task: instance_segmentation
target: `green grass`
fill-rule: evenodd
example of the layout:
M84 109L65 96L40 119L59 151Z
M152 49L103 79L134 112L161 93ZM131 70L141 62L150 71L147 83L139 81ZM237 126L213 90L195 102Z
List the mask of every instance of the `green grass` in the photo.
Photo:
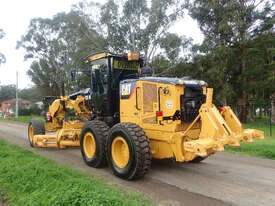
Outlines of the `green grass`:
M224 151L237 154L244 154L252 156L261 157L272 159L275 159L275 125L272 126L272 132L273 136L271 137L270 138L269 118L265 117L261 118L263 119L257 118L255 122L249 123L244 125L244 128L248 128L261 130L264 131L265 135L265 139L264 140L260 140L254 139L254 143L241 143L241 147L232 147L226 146L226 150Z
M6 198L8 201L8 205L41 206L48 205L71 206L83 206L87 205L92 206L144 206L153 205L152 200L147 199L140 194L120 191L115 186L111 186L103 181L91 176L90 174L71 169L66 166L58 164L51 160L24 149L0 139L0 204L1 202L1 196Z
M244 124L244 128L251 128L258 129L264 131L265 135L266 136L270 136L270 128L269 117L263 117L261 120L258 116L255 121L256 122L252 122L250 123ZM275 124L273 124L272 127L272 132L274 138L275 136Z
M36 118L40 118L44 120L44 118L40 116L30 115L32 116L19 116L18 119L14 117L6 117L5 119L2 117L0 117L0 120L4 120L17 121L25 123L29 123L31 119Z
M3 204L3 200L4 201L2 196L0 192L0 205Z

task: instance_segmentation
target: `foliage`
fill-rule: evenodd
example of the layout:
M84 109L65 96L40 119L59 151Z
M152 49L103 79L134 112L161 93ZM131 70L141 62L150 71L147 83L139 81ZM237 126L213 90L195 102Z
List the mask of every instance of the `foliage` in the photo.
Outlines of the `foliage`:
M41 115L42 111L37 104L33 104L29 107L31 108L21 109L19 109L19 116L31 116L29 115L37 116Z
M18 114L20 116L27 116L31 115L31 110L29 109L19 109Z
M31 21L28 31L21 39L18 43L18 48L23 48L26 54L24 58L33 60L33 61L28 73L32 80L39 89L43 95L60 95L61 91L61 84L65 82L65 90L69 93L73 90L77 90L83 84L75 84L69 81L70 72L73 70L88 67L82 62L82 58L93 52L104 51L108 50L115 53L123 53L129 51L138 51L144 54L147 63L153 59L159 51L163 52L165 57L174 63L178 58L183 45L188 41L185 37L179 37L178 35L169 33L168 30L174 22L183 17L183 11L187 4L177 0L152 0L150 3L144 0L132 0L118 1L110 0L103 5L91 2L84 1L72 6L70 13L59 13L50 19L36 18ZM84 86L89 82L86 79Z
M71 70L76 69L83 64L79 55L85 53L85 55L96 50L92 46L100 44L104 49L104 42L101 41L101 37L97 35L88 19L81 15L79 11L72 11L68 13L59 13L51 19L36 18L31 21L27 34L22 37L17 46L18 48L22 47L26 51L25 58L28 59L32 59L33 62L27 74L31 77L32 80L40 90L43 95L52 95L56 96L61 94L61 86L64 82L67 91L70 91L72 86L69 80L70 72Z
M5 59L4 53L3 55L0 51L0 67L1 65L2 64L6 62L6 57ZM5 35L5 31L4 33L3 29L0 28L0 41Z
M86 205L97 206L101 205L108 206L132 206L153 205L150 201L138 194L127 192L122 192L113 186L110 186L103 181L84 173L69 168L63 165L59 165L53 161L35 154L29 151L1 140L0 141L0 158L1 162L0 167L0 192L8 199L8 203L12 205L42 205L64 205L68 206L73 205Z
M30 107L30 109L31 113L29 114L34 115L41 115L42 109L40 108L39 107L37 104L32 104Z
M41 101L42 101L42 97L40 92L39 91L36 87L30 87L32 88L27 88L19 90L18 93L19 98L20 98L34 102ZM16 86L12 84L10 85L0 85L0 106L2 102L7 100L14 99L16 96Z
M149 3L145 0L134 0L118 1L110 0L101 7L100 22L103 27L103 33L101 33L106 39L108 43L108 48L110 51L122 53L126 51L138 51L144 54L146 63L151 62L152 58L156 56L158 50L164 48L167 55L174 58L179 54L178 49L181 45L181 37L179 37L175 34L170 34L168 31L172 24L183 17L185 7L186 9L186 3L182 3L182 1L176 0L153 0ZM172 46L171 50L168 49L168 44ZM168 41L169 37L171 37L172 41Z
M37 104L33 104L29 107L31 108L25 109L19 109L19 116L28 116L32 115L37 116L41 115L42 111Z
M248 94L255 95L262 92L262 87L257 86L258 81L264 82L264 78L261 75L266 68L262 66L266 61L266 57L258 51L262 50L263 45L259 44L258 48L254 45L258 38L264 35L273 36L272 30L274 22L274 13L273 6L267 1L241 0L224 1L214 0L207 1L199 0L195 0L190 4L189 9L191 16L197 20L201 30L205 34L205 39L202 45L197 48L200 53L197 58L199 64L209 75L209 80L214 83L215 91L222 91L219 95L223 104L228 104L228 101L235 105L241 102L242 107L241 116L241 120L245 123L247 114L247 107L249 102L249 98ZM268 49L271 45L265 45ZM273 73L266 71L269 75Z
M33 103L37 102L42 101L43 96L42 95L39 90L35 85L34 87L26 88L19 90L19 97L26 100L32 101Z
M16 95L16 86L14 85L0 85L0 105L3 101L7 100L14 99Z

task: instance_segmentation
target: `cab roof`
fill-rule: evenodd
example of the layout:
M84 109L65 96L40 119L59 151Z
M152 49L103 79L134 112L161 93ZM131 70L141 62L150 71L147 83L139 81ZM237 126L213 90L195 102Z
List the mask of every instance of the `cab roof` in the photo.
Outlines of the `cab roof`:
M99 59L105 58L110 56L111 57L115 57L128 59L128 57L126 53L122 55L120 54L115 54L108 52L99 52L101 53L97 53L91 54L84 58L82 59L86 62L84 63L92 62ZM139 57L139 60L143 60L143 58Z

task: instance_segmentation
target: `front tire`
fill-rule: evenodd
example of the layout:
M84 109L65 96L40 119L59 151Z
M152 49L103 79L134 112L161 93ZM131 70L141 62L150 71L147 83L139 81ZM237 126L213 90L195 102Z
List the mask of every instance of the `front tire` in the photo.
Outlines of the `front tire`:
M105 122L96 120L92 120L94 121L87 121L83 127L81 132L80 139L80 144L82 156L85 163L89 166L97 168L103 167L107 165L106 154L106 141L108 134L109 128Z
M120 123L111 128L108 138L107 145L107 151L108 161L115 175L121 178L129 180L142 178L148 171L150 167L151 163L151 153L149 141L145 133L141 127L133 123Z
M33 140L34 136L37 135L44 135L45 133L45 128L43 120L39 119L35 118L37 119L31 119L31 120L28 126L28 139L31 147L34 147Z

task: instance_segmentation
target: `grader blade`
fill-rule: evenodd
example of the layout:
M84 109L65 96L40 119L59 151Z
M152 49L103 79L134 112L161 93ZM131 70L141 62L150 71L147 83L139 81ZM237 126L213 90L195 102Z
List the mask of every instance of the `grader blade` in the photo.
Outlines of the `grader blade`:
M35 135L33 139L33 144L38 147L58 147L56 140L56 135Z
M35 135L33 139L33 144L38 147L51 147L58 148L75 147L79 147L80 145L80 144L79 140L75 140L58 136L60 134L49 134L47 135Z
M45 128L43 121L40 119L33 119L30 123L28 127L29 127L28 136L31 146L42 147L46 148L47 147L61 148L72 147L79 147L80 145L80 139L81 127L82 129L84 123L77 120L71 121L69 121L63 124L63 128L59 129L56 130L58 131L53 132L46 129Z

